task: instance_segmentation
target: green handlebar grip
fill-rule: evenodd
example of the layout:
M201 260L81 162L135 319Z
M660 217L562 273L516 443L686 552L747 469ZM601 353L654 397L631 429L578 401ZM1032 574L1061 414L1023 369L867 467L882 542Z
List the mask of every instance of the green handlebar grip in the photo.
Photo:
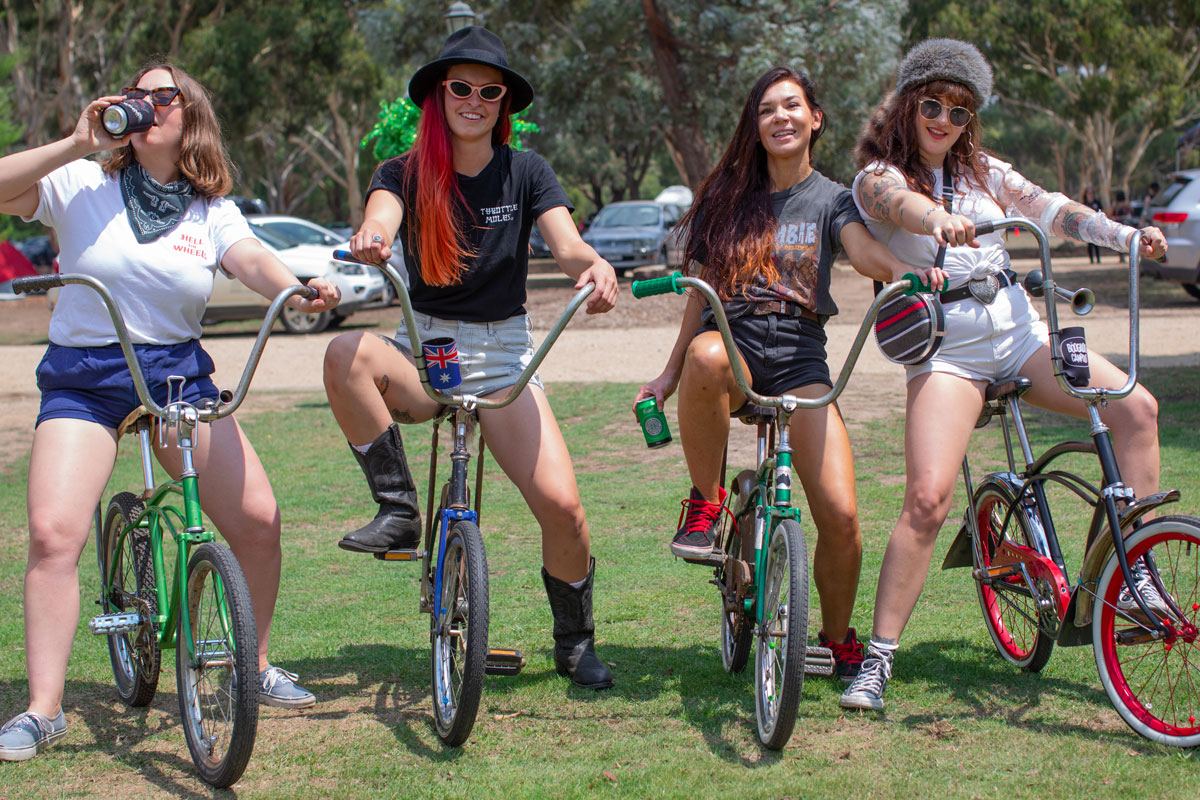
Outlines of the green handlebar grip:
M671 291L681 295L684 291L683 287L678 285L677 280L681 277L681 272L677 271L670 275L646 280L634 281L631 288L633 296L638 299Z
M902 292L905 296L911 296L917 293L933 293L932 288L913 272L907 272L901 279L909 281L910 286ZM943 283L939 293L945 292L948 287L947 283Z

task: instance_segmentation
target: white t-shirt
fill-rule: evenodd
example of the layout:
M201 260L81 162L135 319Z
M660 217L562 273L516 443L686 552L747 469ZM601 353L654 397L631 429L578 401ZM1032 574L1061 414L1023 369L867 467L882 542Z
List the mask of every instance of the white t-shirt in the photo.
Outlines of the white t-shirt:
M82 273L96 278L111 291L134 343L173 344L201 337L200 321L213 289L214 273L229 246L254 236L236 204L225 198L208 199L197 195L176 227L152 242L139 244L129 223L117 176L107 176L95 161L78 160L56 170L38 181L39 205L32 219L56 230L60 248L59 259L61 273ZM106 308L96 293L87 286L64 285L50 320L49 338L54 344L76 347L101 346L119 341Z
M855 204L875 239L885 245L898 260L910 266L922 268L933 267L939 246L932 236L915 234L891 222L877 219L870 214L861 199L863 176L869 173L877 173L880 169L906 183L904 176L898 168L874 161L856 175L852 188ZM988 193L962 179L956 179L951 207L952 213L966 216L977 222L1003 219L1007 214L993 198L1005 198L1007 194L1004 184L1006 177L1016 174L1011 165L988 155ZM1008 268L1009 259L1001 232L977 237L981 247L958 246L947 248L944 264L952 288L965 284L972 276L977 278ZM935 170L934 197L940 205L942 201L942 170Z

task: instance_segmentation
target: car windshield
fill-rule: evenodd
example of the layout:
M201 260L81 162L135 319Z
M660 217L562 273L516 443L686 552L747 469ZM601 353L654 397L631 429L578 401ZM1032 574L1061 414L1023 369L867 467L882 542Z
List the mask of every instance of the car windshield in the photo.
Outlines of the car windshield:
M1156 198L1154 204L1155 205L1164 207L1168 205L1171 201L1187 184L1191 182L1190 178L1183 176L1176 176L1173 183L1167 187L1160 198Z
M325 245L338 244L341 240L334 236L321 230L301 223L282 220L260 221L254 223L261 227L267 229L278 238L284 239L294 245Z
M601 210L591 226L595 228L642 227L658 227L660 217L660 209L657 205L649 204L635 205L609 206Z
M259 239L277 250L285 250L296 246L296 243L290 241L256 223L251 223L252 230Z

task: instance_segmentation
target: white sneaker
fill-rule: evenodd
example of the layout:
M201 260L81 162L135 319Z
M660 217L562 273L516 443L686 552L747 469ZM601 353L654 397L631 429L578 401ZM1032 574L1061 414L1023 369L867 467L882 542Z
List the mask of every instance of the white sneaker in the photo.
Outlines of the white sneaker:
M67 726L64 714L60 708L59 714L52 719L36 713L27 711L12 718L0 728L0 760L21 761L33 758L39 752L65 735Z
M894 651L881 649L869 644L867 648L867 655L862 664L860 671L842 695L838 704L844 708L882 711L884 707L883 698L887 683L892 674Z
M1158 590L1150 572L1143 559L1140 558L1129 568L1134 579L1136 588L1150 610L1165 617L1171 614L1169 606ZM1117 609L1127 613L1140 615L1140 609L1127 585L1123 585L1116 604Z

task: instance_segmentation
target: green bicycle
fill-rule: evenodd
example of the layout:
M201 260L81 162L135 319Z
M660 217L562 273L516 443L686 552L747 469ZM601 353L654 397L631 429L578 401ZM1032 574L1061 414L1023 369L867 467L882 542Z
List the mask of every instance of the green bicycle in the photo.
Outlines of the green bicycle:
M808 399L790 395L770 396L755 394L744 374L720 299L705 281L676 274L632 283L635 299L673 291L680 295L688 286L702 293L713 310L737 385L749 400L733 416L757 427L757 469L741 471L733 478L711 556L699 561L714 568L714 581L721 595L720 644L722 664L728 672L741 672L748 662L750 649L754 643L756 717L760 741L770 749L783 749L793 732L805 674L831 675L834 669L831 650L807 644L809 583L807 545L800 512L792 493L792 450L789 427L791 416L799 409L819 408L834 402L843 390L881 307L895 295L928 289L911 273L880 292L870 307L834 386L823 397ZM723 460L721 484L725 484L726 464Z
M257 680L258 641L250 595L243 572L232 552L204 527L192 454L197 424L229 416L241 405L270 331L286 300L295 294L314 298L316 291L299 285L284 289L272 302L235 392L222 391L220 399L200 408L182 401L183 377L168 378L168 402L161 407L151 397L121 314L106 287L89 275L61 274L14 280L14 292L32 292L69 284L85 285L97 292L108 309L142 405L120 424L118 437L130 432L139 440L145 489L143 493L121 492L112 498L104 515L96 508L97 554L101 574L100 615L89 621L89 632L106 637L118 695L128 707L149 706L157 690L163 649L176 649L177 690L185 737L200 778L221 789L239 780L250 758L256 735L258 715ZM156 484L153 468L152 430L157 423L160 445L165 446L172 430L184 464L180 479ZM174 544L174 565L167 566L166 540ZM182 498L183 511L171 504L172 498Z

